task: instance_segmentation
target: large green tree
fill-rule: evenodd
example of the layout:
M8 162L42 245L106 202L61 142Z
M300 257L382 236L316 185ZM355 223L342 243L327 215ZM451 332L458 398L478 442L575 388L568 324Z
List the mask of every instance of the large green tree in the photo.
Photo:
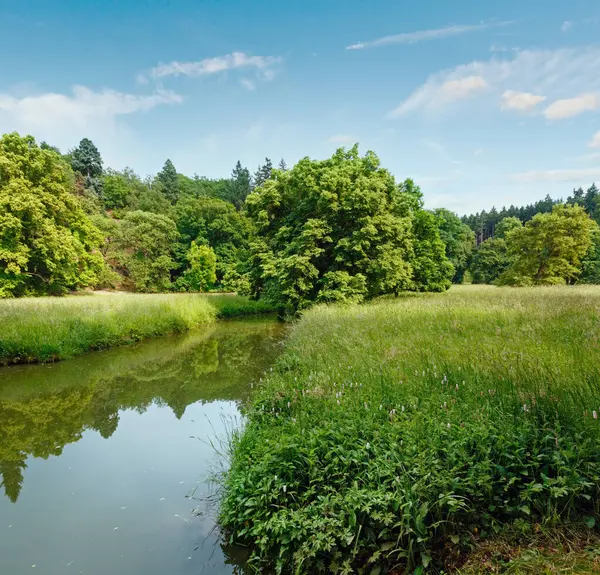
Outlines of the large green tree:
M592 245L592 239L596 224L580 205L556 205L550 213L538 214L523 227L514 229L507 233L506 240L508 253L513 258L511 264L499 279L499 283L511 285L546 285L575 282L581 272L581 262Z
M254 188L262 186L271 176L273 169L271 160L267 157L264 164L258 167L258 168L254 175L252 183Z
M251 263L252 290L255 297L263 293L292 310L302 309L315 301L360 301L368 297L410 289L443 289L445 282L441 281L435 287L415 275L415 263L425 264L426 259L432 260L431 266L448 264L443 252L439 260L439 235L436 230L424 230L423 235L434 244L432 249L415 250L415 216L420 210L420 194L410 180L399 187L389 172L381 167L377 156L372 151L361 157L356 146L349 150L339 149L329 160L315 161L305 158L287 172L275 171L272 177L247 198L247 209L258 230L258 239L254 242ZM438 276L437 271L429 270L429 277Z
M29 294L60 294L70 290L94 284L103 266L103 261L99 250L102 240L102 235L86 216L73 190L73 175L71 169L57 153L49 149L41 149L31 136L22 137L15 133L3 136L0 140L0 297L17 296Z

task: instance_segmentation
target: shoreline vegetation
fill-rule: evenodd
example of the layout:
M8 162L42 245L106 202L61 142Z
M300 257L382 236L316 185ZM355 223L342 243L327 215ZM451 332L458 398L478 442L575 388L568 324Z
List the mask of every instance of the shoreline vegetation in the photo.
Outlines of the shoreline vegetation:
M376 301L358 306L318 306L307 311L292 329L284 352L247 407L245 427L233 434L230 445L231 470L220 477L220 524L229 543L248 545L253 552L249 563L258 569L274 568L276 573L409 573L456 572L468 552L511 531L521 540L534 539L539 529L564 528L595 533L599 521L600 453L600 370L597 359L600 336L600 288L587 286L516 288L460 286L445 293Z
M0 337L0 362L1 366L29 363L43 363L63 360L90 352L129 344L146 339L172 333L180 333L214 323L218 319L222 319L273 312L275 308L265 301L252 301L245 297L233 295L185 294L133 294L121 293L97 293L58 298L47 297L14 299L0 302L0 323L2 330Z

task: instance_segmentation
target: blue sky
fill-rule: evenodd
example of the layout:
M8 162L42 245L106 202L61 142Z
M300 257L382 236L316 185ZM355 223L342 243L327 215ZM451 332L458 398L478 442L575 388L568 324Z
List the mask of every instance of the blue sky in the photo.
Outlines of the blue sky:
M115 168L131 167L141 174L155 173L169 157L181 173L227 177L238 158L253 171L265 156L292 164L301 157L326 158L339 146L359 142L362 150L373 149L397 178L413 177L422 188L427 207L447 207L460 213L539 199L545 195L566 196L573 187L600 181L600 4L595 0L485 0L423 0L419 2L365 0L305 0L278 2L263 0L53 0L0 0L0 133L17 130L55 144L65 151L87 136L99 146L106 164Z

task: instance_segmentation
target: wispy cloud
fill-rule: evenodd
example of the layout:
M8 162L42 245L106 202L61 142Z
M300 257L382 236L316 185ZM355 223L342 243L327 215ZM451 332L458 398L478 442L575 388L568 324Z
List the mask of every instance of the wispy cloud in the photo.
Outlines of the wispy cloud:
M593 181L595 179L600 179L600 168L592 168L588 169L572 169L550 170L531 171L513 174L509 178L515 182L528 184L535 183L551 182L582 183Z
M568 32L572 27L573 25L574 24L570 21L565 21L561 26L561 31L564 33Z
M241 78L240 83L246 90L251 91L255 90L256 86L255 82L247 78Z
M476 61L432 74L425 83L413 91L389 116L396 117L419 111L438 111L450 103L478 93L497 98L506 106L510 101L514 106L517 99L522 105L533 103L531 97L514 99L515 94L543 94L548 100L552 99L569 98L573 93L600 90L600 47L592 46L575 49L541 50L523 50L505 57L495 56L486 61ZM562 104L558 106L552 105L548 108L550 116L558 117L561 113ZM511 92L512 97L502 100L502 95Z
M273 56L251 56L241 52L234 52L226 55L195 61L182 62L178 61L173 61L169 63L162 63L151 69L148 75L142 74L138 76L138 81L147 80L148 76L157 80L173 76L199 77L222 73L230 70L241 69L254 69L260 78L267 80L272 79L276 72L276 66L281 63L282 58Z
M469 33L512 24L514 21L503 21L501 22L492 22L469 25L454 25L441 28L409 32L386 36L365 42L360 42L347 46L345 50L358 50L371 47L399 44L411 44L457 36Z
M0 94L0 112L7 112L18 122L33 126L60 123L84 125L87 121L93 118L108 118L149 110L163 104L174 104L182 102L182 97L173 91L159 90L150 95L134 95L107 89L97 92L83 86L73 86L71 95L49 93L18 98L7 94Z
M501 101L501 109L506 110L527 111L533 109L540 103L546 99L545 96L541 96L526 92L519 92L511 90L507 90L502 94Z
M595 133L588 145L592 148L600 148L600 131L599 131Z
M594 111L600 109L600 95L595 93L585 93L576 97L558 100L552 103L544 112L545 118L553 120L565 119L576 116L588 111Z

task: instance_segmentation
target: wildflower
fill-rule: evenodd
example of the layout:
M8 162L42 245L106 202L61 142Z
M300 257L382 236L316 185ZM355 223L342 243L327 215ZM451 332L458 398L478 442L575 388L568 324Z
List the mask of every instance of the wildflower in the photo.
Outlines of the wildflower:
M392 416L396 414L396 409L392 409L390 412L390 416Z
M455 389L457 392L459 390L459 386L460 385L456 384Z
M340 401L338 398L337 403L338 407L340 405Z
M594 410L592 413L594 419L598 419L598 415L597 411Z
M282 487L284 493L288 492L287 491L287 486L285 485L283 485L283 489Z
M368 406L367 402L364 402L364 406L366 410L368 407Z
M405 406L403 404L402 408L402 412L406 411L405 410Z
M529 410L528 406L526 405L528 404L524 404L523 406L523 410L524 412L528 412Z
M370 444L368 441L366 444L366 449L369 449L370 448Z
M287 404L288 410L291 406L291 402L288 401Z
M447 402L444 402L443 404L443 408L446 409L447 409Z
M448 422L447 424L447 428L450 429L451 427L451 423Z
M383 407L382 404L380 404L379 409L380 410L382 410Z

